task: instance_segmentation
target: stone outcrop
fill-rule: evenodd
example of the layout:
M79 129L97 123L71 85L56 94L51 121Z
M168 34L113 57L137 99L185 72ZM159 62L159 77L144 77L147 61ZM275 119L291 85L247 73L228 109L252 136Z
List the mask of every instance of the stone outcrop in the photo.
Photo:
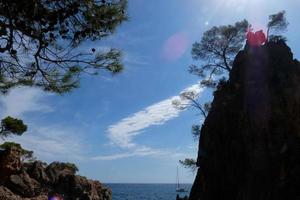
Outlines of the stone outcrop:
M0 200L18 200L22 199L33 200L47 200L49 194L59 194L63 196L64 200L111 200L111 191L98 181L90 180L84 177L75 174L76 170L72 164L56 162L54 162L48 165L40 161L36 161L31 163L22 163L20 160L20 154L18 149L11 148L13 149L0 150L0 181Z
M15 194L5 187L1 186L0 187L0 200L48 200L48 196L46 195L40 195L36 197L30 198L25 198Z
M190 200L268 200L291 200L300 199L300 77L300 63L294 59L290 48L282 41L268 43L262 46L254 48L246 48L238 53L229 76L229 80L220 82L214 96L211 109L201 129L197 163L199 169L190 194Z
M1 152L0 155L0 185L3 181L4 183L9 177L11 175L17 172L21 169L21 163L20 159L21 153L20 155L20 150L14 147L12 148L11 148Z

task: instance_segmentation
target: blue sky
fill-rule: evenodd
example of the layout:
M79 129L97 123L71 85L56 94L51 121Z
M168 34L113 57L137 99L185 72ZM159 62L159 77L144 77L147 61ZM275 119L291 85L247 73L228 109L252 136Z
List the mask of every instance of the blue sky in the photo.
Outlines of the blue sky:
M6 96L0 96L1 117L8 115L21 118L30 126L28 132L21 137L8 138L21 143L25 148L34 150L38 158L49 162L57 160L73 162L77 164L82 175L105 182L138 183L175 183L177 160L189 157L196 158L197 148L197 142L192 137L190 131L193 124L200 123L201 118L198 114L197 110L189 109L182 111L175 109L172 104L172 100L178 100L178 95L185 90L192 91L199 96L199 100L205 102L211 98L211 91L197 86L198 79L187 72L187 67L194 62L191 58L190 53L192 43L199 40L204 31L215 25L229 24L245 18L256 28L264 28L269 15L285 9L290 23L289 30L286 34L290 45L296 58L300 58L300 49L295 44L299 44L298 9L300 3L293 0L197 0L167 0L161 1L129 0L129 20L121 25L115 34L104 41L92 42L87 42L82 45L82 49L96 48L101 49L109 46L121 48L124 52L124 58L125 70L121 74L112 76L104 72L97 76L83 78L80 88L62 96L46 93L36 88L17 88L13 90ZM191 183L194 178L194 174L187 170L180 168L180 177L182 182Z

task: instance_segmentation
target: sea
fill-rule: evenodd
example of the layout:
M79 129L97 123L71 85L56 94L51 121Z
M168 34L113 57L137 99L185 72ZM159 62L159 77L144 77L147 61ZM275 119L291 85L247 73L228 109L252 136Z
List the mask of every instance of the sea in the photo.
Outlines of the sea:
M176 184L106 184L108 187L112 189L112 200L176 200ZM192 184L182 184L179 186L183 188L188 192L182 193L180 193L180 197L184 197L184 196L189 194Z

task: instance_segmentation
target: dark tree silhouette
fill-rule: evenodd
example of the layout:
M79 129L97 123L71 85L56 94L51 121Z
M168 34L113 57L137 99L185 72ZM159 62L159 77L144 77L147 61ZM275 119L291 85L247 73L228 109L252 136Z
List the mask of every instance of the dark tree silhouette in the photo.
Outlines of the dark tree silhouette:
M121 51L112 48L105 50L98 49L95 47L91 49L83 49L79 47L85 40L100 40L113 33L118 25L127 18L126 8L127 4L127 0L18 0L0 0L0 93L5 93L15 86L19 85L39 87L46 91L58 93L62 93L67 92L79 86L79 78L82 73L97 74L101 69L116 73L120 72L123 67L121 61ZM21 135L28 129L22 120L7 117L1 121L0 137L4 138L11 134L17 135Z
M279 32L285 31L287 28L287 27L289 24L286 18L286 13L285 11L281 11L281 12L269 16L269 21L267 25L268 30L267 31L267 37L270 38L274 39L278 39L278 36L274 35L275 34ZM272 33L274 34L271 34Z
M199 95L198 93L195 93L195 91L185 91L180 94L180 99L182 100L174 100L172 103L176 108L180 110L184 110L191 107L195 108L199 110L200 110L200 113L205 119L210 108L210 104L209 102L202 105L197 99Z
M200 42L194 42L192 50L192 56L194 60L201 60L201 66L194 65L190 66L189 71L191 73L199 76L203 79L201 83L207 86L216 86L216 82L213 78L220 75L224 72L228 73L231 70L234 57L243 46L244 45L245 37L249 24L247 20L243 20L243 21L235 23L235 25L229 25L225 26L213 27L204 33Z
M27 126L24 124L22 120L13 118L9 116L1 120L0 135L0 137L4 138L11 134L18 135L22 135L27 130Z
M225 73L225 78L230 71L231 71L233 60L237 53L240 51L244 44L246 37L245 37L249 27L251 26L246 19L233 25L213 27L204 33L200 42L194 42L192 50L192 56L194 60L200 60L201 62L200 66L195 65L189 66L189 72L196 75L200 76L202 80L201 83L207 86L215 87L220 79L221 75ZM282 36L275 35L276 33L281 32L286 30L289 23L286 18L286 14L285 10L280 12L269 16L269 21L267 25L268 30L267 31L268 38L270 38L273 40L277 40L280 38L284 40Z
M194 159L187 158L183 160L179 160L179 163L184 167L191 170L193 172L195 172L197 169L196 160Z
M83 50L78 47L86 40L98 40L104 38L112 33L120 23L126 19L126 0L35 0L0 0L0 7L0 92L7 92L9 88L18 85L38 86L47 91L59 93L67 92L79 85L79 75L83 73L95 74L101 69L116 73L122 70L122 65L120 61L121 52L116 49L99 50L95 47L88 50Z

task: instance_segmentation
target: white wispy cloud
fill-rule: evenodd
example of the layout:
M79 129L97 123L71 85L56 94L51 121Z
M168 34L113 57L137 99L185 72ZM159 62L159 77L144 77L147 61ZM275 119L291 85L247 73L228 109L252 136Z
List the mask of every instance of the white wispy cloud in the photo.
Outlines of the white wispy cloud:
M175 107L173 103L175 101L179 102L184 105L189 103L188 99L183 98L179 94L178 96L174 96L154 104L148 107L141 111L137 112L130 116L123 119L115 124L111 125L107 130L109 139L113 144L123 148L132 148L137 145L132 141L134 137L142 133L143 130L151 126L156 125L161 125L174 118L178 117L183 110ZM181 93L190 92L194 94L194 98L196 98L202 93L204 89L199 84L195 84L182 91Z
M177 117L186 109L178 109L174 104L175 101L178 104L187 105L191 102L180 94L187 93L195 99L204 91L204 88L199 85L201 84L196 84L189 87L182 91L179 95L171 97L147 107L144 109L131 115L108 127L107 131L108 137L111 143L116 146L120 147L123 149L127 149L127 152L125 152L109 155L105 155L99 156L92 158L95 160L112 160L135 156L141 156L158 155L171 154L177 156L180 154L167 150L163 150L155 149L148 147L142 146L134 142L134 137L140 134L146 129L151 126L161 125L172 119Z
M14 117L20 117L24 114L30 112L48 112L52 110L51 107L44 103L45 99L50 95L44 92L37 88L21 87L19 87L12 90L7 94L5 95L1 95L0 101L1 109L2 107L1 113L1 117L10 115Z

